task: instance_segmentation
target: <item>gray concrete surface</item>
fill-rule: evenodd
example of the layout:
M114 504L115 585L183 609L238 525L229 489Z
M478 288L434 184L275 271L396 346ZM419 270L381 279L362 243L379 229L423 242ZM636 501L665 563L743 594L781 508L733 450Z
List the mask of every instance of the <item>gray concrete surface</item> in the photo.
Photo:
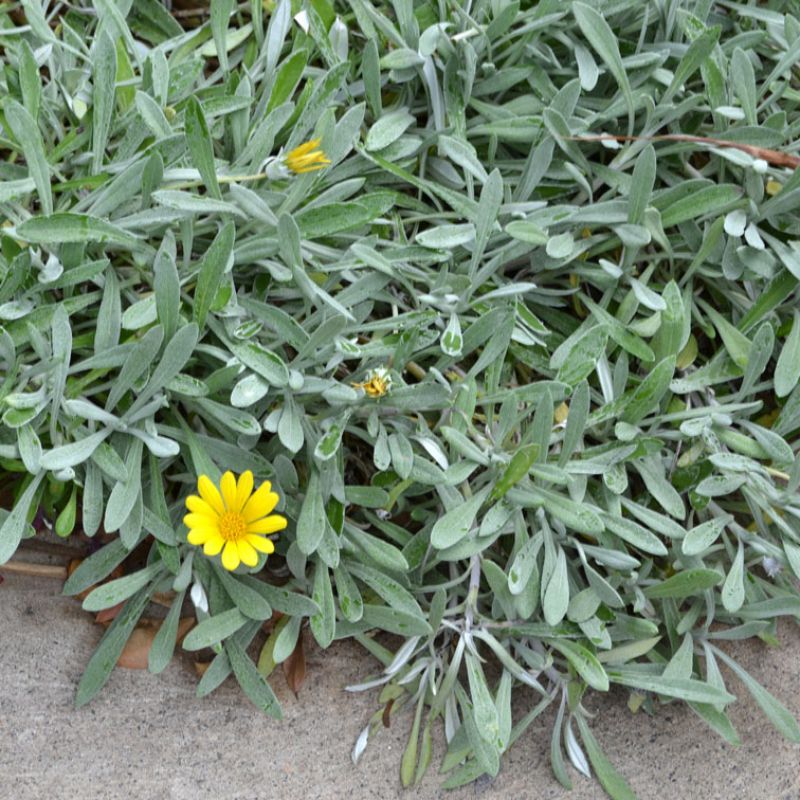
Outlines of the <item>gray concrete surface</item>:
M530 729L505 760L495 781L445 794L434 770L417 791L403 793L397 775L409 720L402 717L372 742L357 768L349 761L352 744L374 709L374 694L347 695L342 687L368 677L375 664L356 646L341 642L326 652L310 651L308 679L297 700L279 674L272 682L285 712L282 724L264 717L251 706L231 680L202 701L194 698L195 675L190 662L177 658L160 677L139 671L117 670L99 697L87 707L76 711L72 705L75 686L101 631L72 599L60 597L57 582L9 575L0 587L0 798L7 800L203 800L208 797L223 800L346 800L498 798L596 800L606 797L596 785L574 772L574 791L567 793L554 781L548 765L549 716ZM787 743L776 733L733 677L728 685L741 699L731 714L744 742L737 751L716 737L687 709L671 704L653 718L629 714L622 691L587 703L600 712L593 728L604 749L643 800L674 798L685 800L799 800L800 796L800 747ZM743 665L800 716L800 629L785 623L780 631L785 647L775 651L755 642L729 649Z

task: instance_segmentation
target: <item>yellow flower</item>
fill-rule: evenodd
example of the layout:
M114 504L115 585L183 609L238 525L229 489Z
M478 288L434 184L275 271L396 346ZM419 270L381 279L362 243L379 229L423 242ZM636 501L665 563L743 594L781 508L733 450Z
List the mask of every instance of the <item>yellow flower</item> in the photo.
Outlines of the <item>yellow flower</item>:
M331 163L330 160L321 149L316 149L320 146L321 139L317 138L309 141L295 148L284 156L284 162L290 171L296 174L300 174L315 171L323 168Z
M188 542L193 545L202 546L206 556L215 556L222 552L222 565L229 571L235 570L241 562L250 567L256 566L258 562L258 551L268 554L274 553L274 543L265 536L286 528L287 520L282 516L271 513L279 501L279 495L272 491L271 483L267 480L253 493L254 480L252 472L248 470L241 474L238 482L231 471L224 472L220 484L221 493L208 476L202 474L198 479L199 496L193 495L186 498L186 506L190 513L185 516L183 521L189 529Z
M392 383L392 379L387 369L383 368L377 368L370 371L367 375L365 381L352 383L353 388L362 389L368 396L374 399L384 396L390 390Z
M768 195L773 196L777 194L783 187L781 183L773 179L769 179L766 184L766 191Z
M569 410L569 406L566 402L562 402L554 411L554 420L556 424L560 424L565 423L568 417Z

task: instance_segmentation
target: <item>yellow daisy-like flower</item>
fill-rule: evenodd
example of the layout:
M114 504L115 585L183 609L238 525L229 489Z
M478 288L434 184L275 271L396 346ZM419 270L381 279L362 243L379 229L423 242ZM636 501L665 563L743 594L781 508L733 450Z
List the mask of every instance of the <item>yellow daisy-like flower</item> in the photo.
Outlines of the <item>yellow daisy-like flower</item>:
M269 554L274 553L275 545L266 536L284 529L288 521L281 515L271 514L279 500L278 494L272 491L271 483L267 480L253 493L254 481L252 472L248 470L240 475L238 481L229 470L221 478L219 490L207 475L201 475L198 479L199 496L193 495L186 498L186 506L190 513L185 516L183 521L189 529L187 539L190 544L203 547L205 556L215 556L222 552L222 566L232 572L242 563L251 567L258 564L258 552Z
M367 375L365 381L351 383L354 388L361 389L370 397L374 399L380 398L387 394L390 389L392 384L392 380L391 376L386 368L377 368L370 371Z
M330 160L326 155L323 150L318 149L321 142L320 137L306 142L290 151L284 157L284 162L290 171L296 174L301 174L319 170L330 164Z

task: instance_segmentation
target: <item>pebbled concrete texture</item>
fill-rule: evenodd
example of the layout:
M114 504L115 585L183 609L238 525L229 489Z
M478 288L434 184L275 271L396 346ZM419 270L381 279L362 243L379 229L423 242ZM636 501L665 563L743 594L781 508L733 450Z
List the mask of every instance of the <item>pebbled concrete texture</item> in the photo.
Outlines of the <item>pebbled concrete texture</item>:
M349 759L354 740L375 709L375 693L345 694L343 686L366 679L375 669L375 662L354 643L338 643L325 652L308 647L308 677L297 699L279 674L271 681L285 713L282 723L266 718L250 705L231 678L207 699L194 698L196 678L190 662L177 656L165 672L155 677L143 671L117 669L100 695L89 706L76 711L71 704L79 676L102 632L74 600L60 596L58 582L7 574L0 588L0 799L5 800L198 800L217 797L226 800L381 800L393 798L479 800L498 798L596 800L606 797L598 785L573 771L574 790L567 794L551 775L548 758L551 714L537 721L506 756L498 778L450 792L439 790L440 779L433 768L419 789L404 793L399 784L399 764L411 718L398 717L370 743L357 767ZM717 737L686 706L665 705L654 718L628 712L624 691L588 698L587 707L600 712L592 728L609 758L626 777L641 800L671 797L710 800L800 800L800 747L786 742L772 727L743 688L727 671L728 688L740 697L731 714L744 743L736 750ZM725 647L755 677L800 717L800 627L785 622L780 629L782 649L770 649L757 641ZM433 766L444 749L440 733ZM523 702L516 710L515 719L526 711Z

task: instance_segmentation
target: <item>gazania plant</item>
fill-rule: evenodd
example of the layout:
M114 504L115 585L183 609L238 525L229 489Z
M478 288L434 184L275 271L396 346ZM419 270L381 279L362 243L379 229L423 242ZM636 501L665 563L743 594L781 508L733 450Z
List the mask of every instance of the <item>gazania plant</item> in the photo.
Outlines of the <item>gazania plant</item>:
M76 690L80 706L101 691L137 626L153 632L146 664L156 674L180 651L196 654L201 697L231 678L263 712L279 717L271 673L307 643L323 649L344 638L359 642L375 673L359 689L373 693L376 714L352 734L356 762L389 719L409 732L397 781L413 787L429 772L437 735L445 742L441 781L450 788L498 774L508 750L546 717L554 779L568 788L578 774L595 776L612 798L630 799L632 764L610 762L594 729L592 697L612 690L640 714L680 701L728 744L745 739L728 714L737 697L750 693L782 736L800 743L790 698L775 698L737 661L737 641L780 647L785 627L800 620L800 295L797 61L800 23L792 3L476 0L470 3L397 0L216 3L191 21L156 2L51 4L29 0L0 7L0 571L36 536L62 536L84 555L63 588L110 622Z

